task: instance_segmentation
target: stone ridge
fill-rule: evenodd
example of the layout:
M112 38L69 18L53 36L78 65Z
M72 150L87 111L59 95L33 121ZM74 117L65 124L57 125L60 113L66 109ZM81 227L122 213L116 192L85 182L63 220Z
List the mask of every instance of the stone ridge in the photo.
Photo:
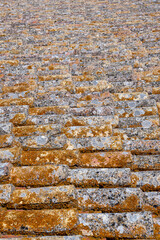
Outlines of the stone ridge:
M156 240L160 239L160 104L159 25L158 18L160 10L160 6L157 0L54 0L41 0L37 1L17 0L8 1L4 0L0 3L0 133L0 240L110 240L149 239Z

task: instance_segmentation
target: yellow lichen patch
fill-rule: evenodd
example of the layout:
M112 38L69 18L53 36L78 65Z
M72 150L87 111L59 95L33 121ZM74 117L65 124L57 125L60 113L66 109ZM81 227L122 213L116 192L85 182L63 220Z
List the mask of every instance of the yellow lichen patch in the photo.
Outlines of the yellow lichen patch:
M0 228L1 232L10 233L33 233L31 234L38 233L53 233L64 232L66 233L71 230L76 226L77 220L77 214L75 210L73 209L65 209L61 210L59 209L57 210L29 210L27 211L23 210L15 211L17 210L12 210L4 212L1 218L0 224Z
M70 78L70 74L66 74L64 75L56 75L42 76L38 76L39 81L45 81L56 80L60 80L68 78Z
M146 133L144 138L145 140L154 139L160 140L160 128L156 129L154 129L151 133L147 134Z
M157 103L158 113L160 117L160 102Z
M111 135L112 131L112 126L109 124L107 125L102 126L98 127L100 126L96 126L90 127L91 126L85 127L77 127L65 128L62 130L63 132L67 137L68 138L75 138L73 137L77 138L90 137L94 137L98 136L102 137L106 137L110 135Z
M152 93L155 94L160 94L160 87L155 87L152 89Z
M15 126L24 124L25 121L27 117L25 113L17 113L17 115L16 113L12 119L10 119L10 123L11 122L14 124L12 125L16 125Z
M58 106L50 106L46 107L41 107L33 108L29 108L29 114L32 115L37 115L52 114L50 113L57 114L65 114L69 108L68 106L62 106L64 107Z
M140 100L148 98L148 93L146 92L141 93L137 92L133 92L135 93L114 93L113 95L114 101L118 101L133 100Z
M137 177L133 172L131 175L131 185L132 187L136 187L137 186L137 182L139 181L138 175Z
M13 185L18 186L45 186L54 185L62 181L63 177L64 179L66 175L66 170L64 169L60 166L48 165L44 165L46 166L38 166L18 167L13 167L10 172L10 181Z
M93 85L93 86L76 87L76 93L83 93L87 91L93 92L96 91L101 91L105 89L111 88L112 87L111 83L106 82L108 81L100 80L96 86Z
M7 64L11 65L12 66L18 66L19 62L18 60L1 60L0 63L0 65Z
M79 160L77 151L63 150L54 150L50 151L22 151L21 157L20 160L21 165L43 165L48 163L61 164L65 164L71 166L77 165Z
M48 208L56 205L60 206L61 202L63 207L63 203L68 203L72 201L75 201L75 189L73 185L69 185L67 186L45 187L40 188L22 189L18 189L14 190L10 201L7 205L7 207L11 208L15 208L13 207L16 206L16 208L25 208L29 209L36 208Z
M0 99L0 106L4 106L17 105L30 105L28 106L32 107L34 102L34 98L32 97L28 98L23 98L17 99L19 98L15 99Z
M125 167L131 164L132 160L132 157L130 152L103 152L101 153L99 152L95 153L81 153L80 156L80 165L84 167L121 167Z
M13 92L17 92L30 91L34 90L36 87L37 86L35 81L33 80L31 80L27 83L23 82L23 83L16 84L13 86L4 86L2 89L3 93Z
M160 238L160 215L153 215L154 230L154 234L157 240L159 240Z

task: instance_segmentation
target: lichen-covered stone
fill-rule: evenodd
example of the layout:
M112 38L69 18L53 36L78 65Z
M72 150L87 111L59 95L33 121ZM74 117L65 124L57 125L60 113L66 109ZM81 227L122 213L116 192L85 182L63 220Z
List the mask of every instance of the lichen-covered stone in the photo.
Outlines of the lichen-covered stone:
M160 140L136 140L132 141L128 140L130 141L124 141L124 149L128 151L131 151L131 153L136 154L147 154L151 153L152 154L156 154L160 153Z
M48 107L44 107L30 108L29 111L29 115L42 115L46 114L46 115L50 114L54 114L61 115L68 113L68 108L70 107L66 106L46 106Z
M144 99L146 100L141 100L131 101L133 100L125 101L116 101L115 104L115 108L119 109L118 108L124 109L122 108L134 108L149 107L154 107L152 106L156 107L156 101L153 99Z
M137 213L87 213L79 214L79 227L83 235L87 236L104 237L113 238L117 237L122 238L152 238L153 236L153 223L152 216L150 213L146 212L141 212Z
M119 186L129 186L130 184L130 169L128 168L111 168L113 169L107 168L98 168L100 169L92 168L86 168L88 169L82 168L79 168L75 169L71 169L69 170L69 174L67 178L67 182L73 184L77 186L104 186L109 187L114 186L118 187Z
M14 190L14 186L11 184L2 184L4 185L0 185L0 204L5 204L9 202L10 202L11 198L11 194L12 194Z
M90 239L83 237L79 235L73 235L75 236L71 235L73 236L44 236L38 237L40 236L34 237L30 237L28 236L22 237L6 238L0 238L0 240L8 240L6 239L11 240L82 240L80 239L85 240L93 240L91 239ZM104 238L103 240L105 240Z
M130 166L132 162L132 157L130 152L116 151L118 152L102 152L86 153L82 153L79 155L80 161L80 166L87 167L98 167L105 168L103 167L110 168L123 167Z
M120 137L115 136L111 137L113 136L109 137L96 137L88 138L90 137L84 138L73 138L67 139L66 149L68 150L72 150L77 149L85 151L88 150L122 150L122 142Z
M152 116L138 117L120 118L119 120L118 127L121 128L135 128L139 127L144 128L148 128L155 127L159 126L159 117L155 115Z
M136 92L132 93L115 93L113 94L114 98L115 101L119 101L132 100L137 100L135 101L139 100L143 100L148 98L148 93L144 92L140 93L142 92Z
M20 210L18 211L14 210L4 211L1 218L0 225L0 231L5 233L9 233L13 234L18 233L26 234L26 233L30 234L41 233L69 233L75 226L76 228L77 220L77 214L75 210L73 209L59 209L57 210Z
M55 150L41 151L36 151L32 150L34 151L22 151L22 152L19 163L22 165L43 165L51 163L56 164L65 164L69 166L79 165L79 154L77 150Z
M30 97L31 98L23 98L17 99L19 98L15 99L0 99L0 106L4 106L17 105L30 105L28 106L32 107L34 102L34 98Z
M142 171L140 172L132 172L131 177L131 185L134 187L140 187L143 191L160 190L160 171Z
M150 211L157 214L158 213L160 212L160 193L158 192L146 192L144 193L143 202L143 206L142 206L145 211Z
M13 136L9 134L5 135L1 135L0 140L0 148L8 147L12 144L13 140Z
M15 147L11 148L6 148L0 149L0 162L9 162L14 164L15 162L15 164L19 162L19 161L21 150L19 147Z
M101 210L107 212L123 212L138 211L142 208L143 196L142 191L138 188L109 188L111 189L103 188L104 189L96 188L80 188L76 189L76 193L77 191L78 208L79 208L83 210Z
M75 198L75 189L73 185L69 185L67 186L44 187L38 188L22 189L18 189L14 190L10 201L9 202L8 207L11 208L23 208L27 209L42 208L51 208L59 206L59 207L64 208L64 206L67 206L67 204L73 207L74 206Z
M0 123L0 135L10 134L12 130L12 124L10 123Z
M0 163L0 182L7 182L8 181L10 176L10 172L12 168L12 164L11 164L7 162L8 163Z
M132 157L133 161L132 165L132 169L137 170L160 170L160 156L158 155L135 155L133 156Z
M66 166L62 165L57 166L53 165L46 165L44 166L34 166L18 167L14 167L11 169L10 176L10 181L13 185L18 186L43 186L54 185L64 181L66 178L68 174L68 169Z
M116 109L115 113L119 116L119 118L135 117L141 117L153 115L157 115L158 114L157 107L144 107L140 108L128 108Z
M104 106L102 107L88 107L72 108L70 109L69 112L70 113L76 116L98 116L96 115L101 116L110 115L114 114L114 112L113 107L109 106Z

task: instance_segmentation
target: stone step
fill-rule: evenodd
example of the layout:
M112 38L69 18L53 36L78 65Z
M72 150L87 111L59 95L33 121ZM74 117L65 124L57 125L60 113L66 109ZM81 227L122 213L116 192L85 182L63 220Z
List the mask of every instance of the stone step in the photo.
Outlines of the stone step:
M12 98L6 99L0 99L0 106L4 106L19 105L27 105L31 107L33 106L34 102L34 98L32 97L28 98L17 98L13 99L15 98L11 99Z
M130 169L128 168L97 168L99 169L93 168L79 168L75 169L70 169L68 175L67 179L66 181L71 184L74 184L75 186L92 187L98 186L113 187L129 186L130 184Z
M10 177L10 173L12 166L12 164L11 164L7 162L8 163L0 163L0 183L4 182L8 182Z
M143 211L150 211L156 214L160 213L160 192L145 192L144 195L143 206L141 207L145 210Z
M139 187L144 191L159 191L160 189L160 171L141 171L137 172L132 172L131 175L131 186L134 187Z
M20 155L21 153L21 149L18 147L15 147L11 148L6 148L0 149L0 163L9 162L13 164L18 164L19 162Z
M137 100L131 101L133 100L119 101L115 101L114 104L116 109L131 108L135 108L150 107L156 107L156 101L153 99L147 99L143 100Z
M19 137L15 138L15 140L21 143L24 150L33 149L51 149L61 149L65 147L63 146L68 146L67 143L67 139L65 135L63 134L55 136L53 134L53 136L48 134L45 134L36 136L31 136ZM72 149L67 149L70 150Z
M153 115L157 115L158 113L157 107L143 107L141 108L127 108L117 109L115 110L115 114L118 115L119 118L126 118L141 117Z
M80 161L80 165L81 167L98 168L115 168L131 166L132 162L132 157L131 153L126 151L127 152L120 151L114 152L110 152L106 151L108 152L103 152L85 153L81 153L79 156Z
M73 126L65 128L62 129L62 133L66 135L67 138L77 138L94 137L107 137L112 134L112 128L111 124L107 124L109 125L93 126Z
M15 186L25 187L26 186L47 186L54 185L58 184L62 182L67 178L68 174L68 167L65 165L47 165L43 166L31 166L15 167L11 168L10 173L10 183L11 183ZM5 174L4 172L3 177Z
M0 123L0 135L11 134L12 130L12 123Z
M65 185L63 186L34 188L24 189L15 189L12 194L11 198L7 205L7 208L14 208L33 209L58 208L66 208L70 207L74 208L75 204L76 204L75 195L75 189L74 185L70 185L66 186Z
M21 158L20 156L19 164L23 166L24 165L43 165L51 163L56 164L64 164L72 167L75 166L79 165L79 154L77 150L51 150L45 151L39 150L41 151L22 151Z
M75 210L73 209L56 209L52 210L18 210L20 211L15 210L1 211L1 215L0 230L2 233L15 234L33 234L48 233L52 234L56 233L57 234L59 233L68 234L72 229L76 227L77 223L77 214Z
M80 229L82 233L82 235L87 236L101 237L116 238L153 238L153 221L152 216L150 212L141 212L135 213L85 213L79 214L79 219Z
M113 93L113 97L114 101L129 101L127 100L133 101L133 100L135 101L140 100L144 100L149 98L148 95L148 93L146 92L132 92L130 93Z
M5 204L10 202L11 198L11 196L15 188L14 187L12 184L1 184L0 187L0 205Z
M61 132L61 130L62 126L57 124L51 124L47 125L42 125L34 126L36 125L28 126L23 126L13 127L13 131L12 131L15 137L30 136L35 135L33 136L38 135L42 135L46 133L52 135L60 134Z
M1 135L0 140L0 148L3 148L11 146L13 141L13 136L9 134L5 134L7 135Z
M120 137L124 140L141 140L139 139L148 140L160 140L160 128L158 127L144 128L139 127L135 128L118 128L113 130L113 136L122 136Z
M123 141L124 150L129 151L131 151L132 154L139 154L137 155L144 154L159 154L160 152L160 140L132 140L134 141L126 140L128 141Z
M160 170L160 155L135 155L133 156L132 157L132 170Z
M131 117L119 118L119 122L117 126L119 128L135 128L139 127L144 128L156 127L159 126L159 117L155 115L151 116L137 117Z
M122 150L122 142L120 137L115 136L111 137L110 136L108 137L96 137L88 138L90 137L84 138L73 138L67 139L66 148L68 150L72 150L77 149L83 151L100 150Z
M80 188L76 189L78 205L78 208L84 210L88 211L91 210L101 210L104 212L131 212L138 211L142 208L143 198L143 192L138 188L109 188L111 189L103 188Z

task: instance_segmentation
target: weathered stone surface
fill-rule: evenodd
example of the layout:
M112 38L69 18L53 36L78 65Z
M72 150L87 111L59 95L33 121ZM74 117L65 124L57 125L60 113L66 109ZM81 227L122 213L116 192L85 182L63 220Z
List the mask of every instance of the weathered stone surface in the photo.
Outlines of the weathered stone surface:
M17 105L27 105L31 107L32 107L34 102L34 98L30 97L31 98L23 98L17 99L19 98L15 99L0 99L0 106L4 106Z
M11 240L82 240L80 239L85 240L93 240L91 239L90 239L77 235L73 236L44 236L38 237L40 236L36 237L22 237L6 238L0 238L0 240L8 240L6 239ZM103 240L105 240L104 238Z
M0 123L0 135L10 134L12 130L12 124L10 123Z
M15 162L15 164L19 162L19 161L21 150L19 147L15 147L11 148L6 148L0 149L0 162L9 162L14 164Z
M77 150L52 150L50 151L22 151L21 157L19 163L22 165L43 165L51 163L58 164L65 164L70 166L79 165L79 154Z
M134 108L149 107L156 107L156 101L153 99L146 99L144 100L128 101L116 101L115 104L115 108L123 108L121 109L126 108Z
M160 190L160 171L145 171L143 172L132 172L131 177L131 185L134 187L140 187L143 191Z
M111 168L102 168L96 169L90 168L84 169L86 168L80 168L78 169L71 169L69 170L69 174L67 178L67 182L73 184L77 186L104 186L108 187L115 186L129 186L130 184L130 169L128 168L124 168L120 169L116 168L109 169Z
M65 134L67 138L76 138L93 137L98 137L96 136L103 137L108 137L112 132L112 127L109 123L108 125L96 126L74 126L61 129L63 130L61 131Z
M150 213L146 212L141 212L137 213L89 213L79 214L79 227L83 235L87 236L104 237L112 238L116 237L125 238L152 238L153 236L153 223L152 216Z
M121 138L116 136L115 137L110 136L112 137L103 137L81 138L75 138L67 139L66 149L69 150L77 149L85 151L88 150L122 150L122 143Z
M160 170L160 156L158 155L135 155L133 156L132 157L133 161L132 165L132 169L137 170Z
M13 140L13 136L9 134L5 135L2 135L0 138L0 148L8 147L12 144Z
M38 188L22 189L18 189L14 190L10 201L8 205L6 205L10 208L23 208L27 209L42 208L49 208L58 207L63 208L66 206L74 207L75 197L75 189L73 185L67 185L69 186L44 187Z
M103 189L97 188L79 188L75 190L77 191L78 208L79 208L83 210L101 210L107 212L122 212L139 211L142 207L142 202L143 196L142 191L138 188L112 188L108 189L104 188Z
M113 94L115 102L116 101L120 101L133 100L137 100L135 101L139 100L143 100L148 98L148 93L146 92L141 92L143 93L139 92L135 92L133 93L115 93Z
M146 211L150 211L157 214L158 213L160 212L160 193L158 192L146 192L145 191L143 200L143 204L142 208Z
M4 185L0 185L0 204L5 204L9 202L10 202L11 198L11 194L13 193L14 187L12 184L2 184Z
M154 227L154 234L157 240L158 239L160 238L160 215L156 216L156 214L153 219Z
M16 137L26 136L37 135L43 134L47 132L48 133L54 135L59 134L61 131L61 125L52 124L50 125L43 125L33 126L35 125L30 126L26 126L14 127L13 129L13 133L15 136Z
M54 185L59 183L66 179L66 178L68 174L68 169L66 166L62 165L57 166L53 165L46 165L44 166L34 166L18 167L14 167L11 169L10 176L11 180L10 181L13 185L18 186L43 186Z
M156 154L160 153L160 140L137 140L133 141L124 141L124 150L129 151L131 151L131 153L136 154L148 154L146 153Z
M132 157L130 152L129 151L127 152L120 151L118 152L104 152L86 153L82 153L79 155L80 161L80 166L85 167L99 167L103 168L105 167L110 168L123 167L130 166L132 162Z
M5 182L9 180L11 168L12 168L12 164L8 163L0 163L0 182Z
M64 147L65 145L67 140L65 135L64 134L55 136L53 135L50 136L46 134L45 135L43 134L44 135L33 136L29 136L18 138L17 140L21 142L24 149L59 149Z
M152 115L154 116L137 117L121 118L119 120L118 127L121 128L135 128L139 127L144 128L156 127L159 126L159 118L160 117Z
M105 106L103 107L85 107L75 108L71 108L69 111L69 113L74 115L77 116L102 116L115 114L114 113L113 107L109 106Z
M69 107L67 106L46 106L48 107L44 107L30 108L29 111L29 115L42 115L47 114L45 115L51 114L55 114L59 115L63 114L61 115L68 113L68 111Z
M6 233L29 233L33 234L38 233L69 233L75 226L76 228L77 220L77 214L75 210L74 209L70 210L66 209L61 210L59 209L57 210L20 210L18 211L14 210L4 211L4 213L1 218L0 225L0 231Z
M115 112L119 117L120 118L136 117L141 117L153 115L157 115L158 114L157 107L144 107L140 108L128 108L116 109Z

